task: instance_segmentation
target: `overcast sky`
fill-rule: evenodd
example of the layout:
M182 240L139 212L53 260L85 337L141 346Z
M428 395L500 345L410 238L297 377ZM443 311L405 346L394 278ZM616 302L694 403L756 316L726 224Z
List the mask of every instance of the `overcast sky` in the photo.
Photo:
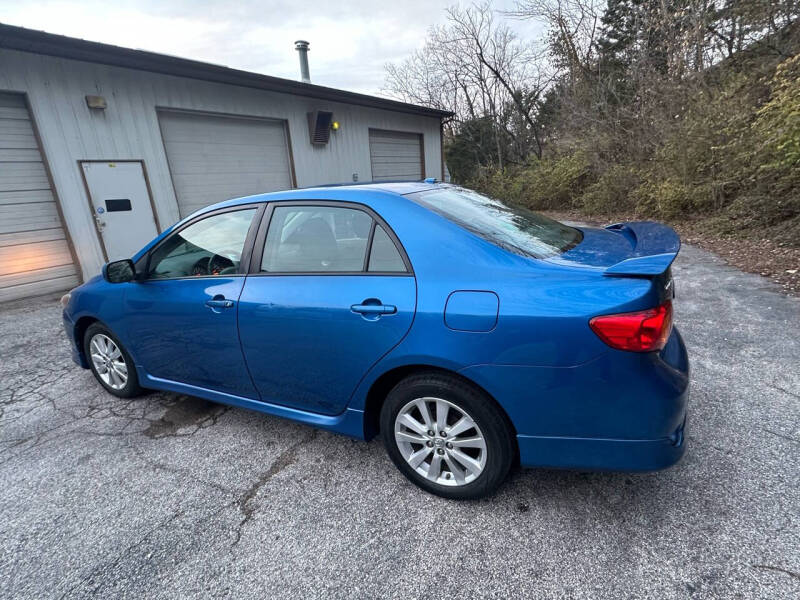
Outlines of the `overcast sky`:
M292 42L303 38L311 43L309 58L312 83L378 95L384 83L384 64L401 60L423 44L429 26L444 22L444 9L459 2L455 0L398 0L387 2L376 0L341 0L334 2L287 0L258 1L252 0L152 0L128 1L0 0L0 22L79 38L180 56L285 78L299 78L298 58ZM522 37L533 37L539 29L535 23L515 21L510 24ZM497 10L512 8L514 0L496 0Z

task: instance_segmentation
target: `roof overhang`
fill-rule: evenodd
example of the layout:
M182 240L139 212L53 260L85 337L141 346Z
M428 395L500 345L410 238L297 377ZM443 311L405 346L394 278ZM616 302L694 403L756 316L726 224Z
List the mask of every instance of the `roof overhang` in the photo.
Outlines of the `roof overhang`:
M168 55L89 41L0 23L0 48L9 49L87 62L133 69L288 94L442 119L451 116L451 112L406 103L398 101L265 75Z

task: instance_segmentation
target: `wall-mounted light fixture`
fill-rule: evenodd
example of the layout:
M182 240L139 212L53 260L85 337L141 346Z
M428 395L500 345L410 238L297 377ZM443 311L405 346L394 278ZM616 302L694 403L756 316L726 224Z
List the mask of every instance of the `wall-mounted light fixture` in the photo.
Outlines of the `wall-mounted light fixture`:
M97 95L86 95L85 97L87 106L91 109L96 109L103 110L107 108L107 103L105 97Z

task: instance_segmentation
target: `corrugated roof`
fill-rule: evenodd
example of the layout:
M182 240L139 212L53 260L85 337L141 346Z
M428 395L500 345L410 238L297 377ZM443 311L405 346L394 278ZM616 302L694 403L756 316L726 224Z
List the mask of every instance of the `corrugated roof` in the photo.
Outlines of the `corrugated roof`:
M449 112L363 94L245 71L178 57L84 40L0 23L0 48L4 48L82 61L115 66L277 92L425 116L441 118L451 116Z

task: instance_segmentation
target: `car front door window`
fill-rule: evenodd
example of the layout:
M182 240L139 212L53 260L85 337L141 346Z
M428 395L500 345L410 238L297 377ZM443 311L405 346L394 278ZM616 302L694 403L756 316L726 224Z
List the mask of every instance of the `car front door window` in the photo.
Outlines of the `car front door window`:
M147 279L170 279L186 277L203 277L226 276L243 273L245 268L241 263L241 259L247 235L257 209L253 208L216 214L196 222L180 230L168 238L153 251L150 257Z

